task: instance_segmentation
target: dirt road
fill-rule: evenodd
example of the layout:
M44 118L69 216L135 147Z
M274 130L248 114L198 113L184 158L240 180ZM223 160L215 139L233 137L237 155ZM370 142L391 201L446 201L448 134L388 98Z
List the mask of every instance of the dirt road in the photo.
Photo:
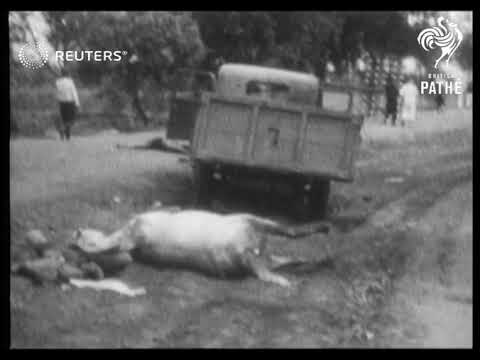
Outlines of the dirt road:
M288 290L253 279L220 280L185 271L171 270L160 271L136 263L121 276L132 284L146 287L147 295L130 299L113 293L81 289L62 290L54 286L36 287L23 278L11 276L11 347L406 347L470 347L472 341L472 113L465 111L451 111L439 116L423 113L422 122L412 129L387 128L374 122L365 125L355 184L334 184L331 202L333 231L329 236L317 235L294 242L272 237L267 251L277 254L301 255L319 260L316 267L291 269L284 274L296 285ZM188 204L191 194L190 167L175 154L155 151L116 150L115 144L142 144L161 134L151 132L131 135L105 133L87 137L76 137L70 144L48 139L19 139L11 141L11 252L14 257L27 229L39 228L58 242L63 242L76 227L85 226L111 231L121 225L131 214L145 210L155 201L178 205ZM235 201L230 200L229 206L235 210Z

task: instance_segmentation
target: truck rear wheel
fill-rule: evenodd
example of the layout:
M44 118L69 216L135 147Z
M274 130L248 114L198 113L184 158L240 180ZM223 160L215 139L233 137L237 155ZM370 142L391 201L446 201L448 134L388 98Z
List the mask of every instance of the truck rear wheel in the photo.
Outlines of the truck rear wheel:
M305 189L306 182L297 185L298 190L295 196L293 209L295 218L300 221L306 221L316 219L323 219L327 216L328 208L328 203L330 191L330 180L317 180L310 184L310 189L309 191Z
M212 177L212 171L211 167L205 164L199 162L195 162L193 170L194 174L194 185L195 197L194 202L196 206L202 207L209 208L211 203Z
M296 220L301 221L305 221L310 220L311 216L311 199L308 193L301 189L294 200L293 215Z
M330 180L318 180L313 183L311 193L312 215L318 219L322 219L326 218L328 211L328 204L330 193Z

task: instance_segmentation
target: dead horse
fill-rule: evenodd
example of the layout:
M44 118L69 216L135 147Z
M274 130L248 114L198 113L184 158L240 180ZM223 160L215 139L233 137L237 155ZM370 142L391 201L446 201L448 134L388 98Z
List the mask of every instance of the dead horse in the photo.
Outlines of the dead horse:
M76 230L76 241L82 249L87 250L95 261L95 254L133 253L135 258L163 267L172 266L193 268L222 278L233 275L251 274L262 280L284 286L289 286L290 282L284 277L271 271L268 267L264 255L266 237L264 233L269 233L291 237L303 236L314 232L325 231L326 224L322 223L312 226L302 233L271 220L248 214L234 214L226 215L200 210L186 210L173 212L164 210L157 210L136 215L127 224L117 231L107 236L95 230Z

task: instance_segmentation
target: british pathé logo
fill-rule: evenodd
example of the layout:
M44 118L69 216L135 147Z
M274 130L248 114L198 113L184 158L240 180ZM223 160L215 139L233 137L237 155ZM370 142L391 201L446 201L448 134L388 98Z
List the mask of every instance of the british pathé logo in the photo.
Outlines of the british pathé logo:
M463 35L458 28L457 24L449 21L443 17L439 17L437 21L438 26L425 29L419 33L417 40L424 50L429 51L437 48L441 48L441 53L435 62L434 68L437 69L439 62L445 58L445 63L448 65L450 59L459 46L463 38Z
M428 51L433 50L438 48L442 51L436 60L434 66L437 72L428 74L428 80L421 81L420 86L420 93L433 95L442 94L449 95L454 94L458 95L462 93L462 82L452 74L447 74L450 59L458 48L463 39L463 35L458 28L457 24L449 21L443 17L438 17L437 22L438 26L434 26L423 30L418 35L417 40L424 50ZM444 61L446 67L442 67L439 62Z
M438 95L436 94L453 95L451 94L459 95L463 93L462 86L462 82L458 80L455 76L449 74L435 73L429 73L428 76L429 81L420 81L420 93L423 94Z

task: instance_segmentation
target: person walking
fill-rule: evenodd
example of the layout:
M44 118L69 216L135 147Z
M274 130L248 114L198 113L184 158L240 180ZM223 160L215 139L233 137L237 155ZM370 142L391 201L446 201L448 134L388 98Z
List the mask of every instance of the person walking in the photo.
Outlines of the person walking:
M386 82L385 90L386 100L386 109L384 122L386 126L389 117L392 116L392 126L395 126L396 121L397 117L397 101L399 92L398 89L394 83L393 79L391 75L388 75Z
M409 124L413 124L416 120L417 100L419 91L416 85L415 85L413 77L408 77L405 82L401 87L399 91L400 101L400 111L402 126Z
M66 68L62 68L59 78L56 81L57 99L59 103L61 122L59 125L59 130L61 139L69 140L71 135L71 128L75 120L76 114L80 108L80 104L78 94L74 82Z
M439 113L444 109L445 103L444 95L440 93L439 93L435 95L435 99L436 107L437 112Z

